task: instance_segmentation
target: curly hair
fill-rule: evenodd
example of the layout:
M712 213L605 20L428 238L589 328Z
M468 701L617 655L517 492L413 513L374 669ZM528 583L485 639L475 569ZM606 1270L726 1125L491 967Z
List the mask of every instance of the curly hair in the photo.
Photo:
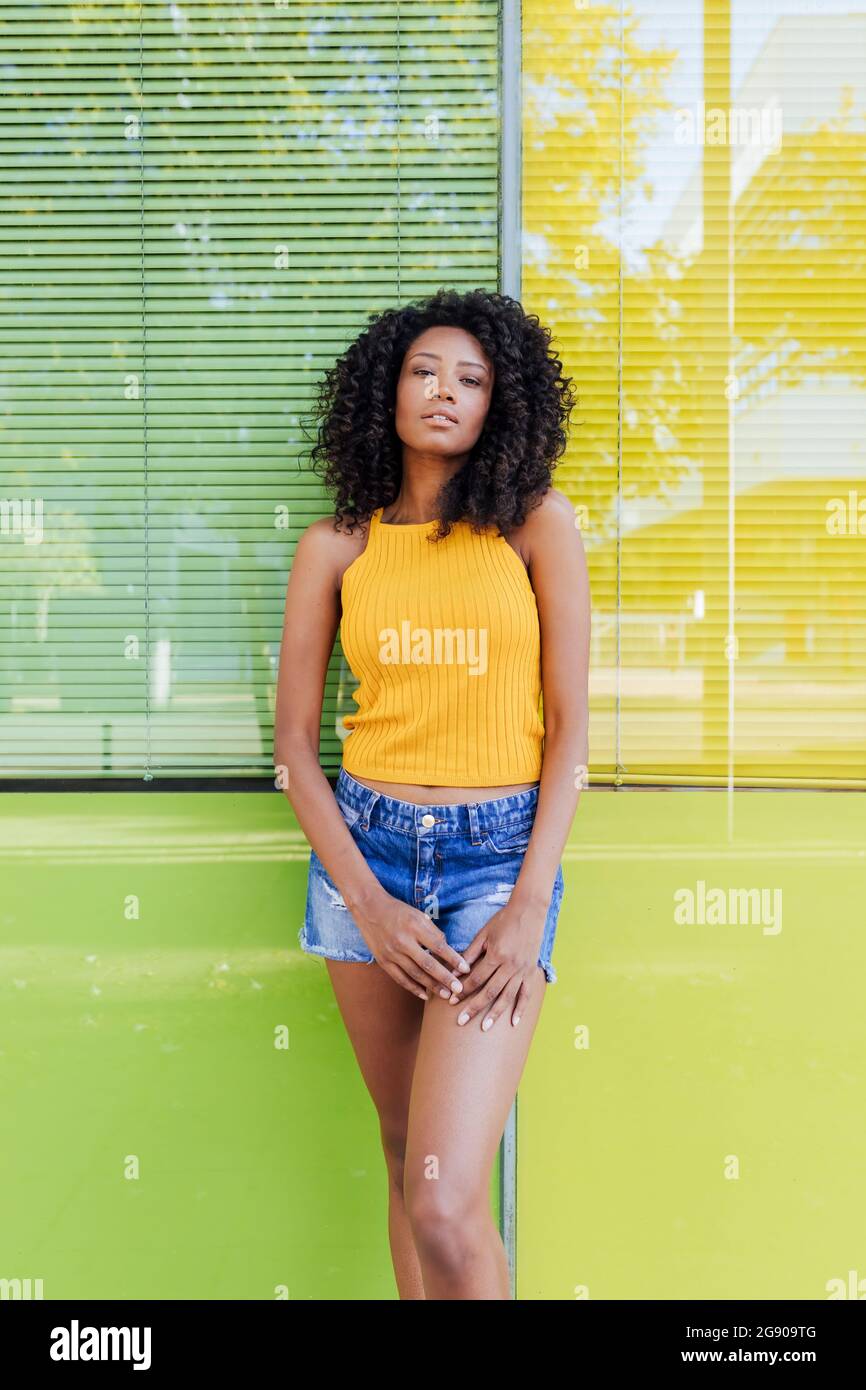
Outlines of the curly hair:
M474 335L495 366L494 382L486 421L465 465L441 487L438 500L439 528L430 540L445 539L455 521L467 520L475 532L496 524L502 534L522 524L550 487L554 464L566 448L568 420L577 399L551 342L551 331L510 296L477 288L464 293L443 287L427 299L369 316L367 326L320 379L311 420L317 439L310 452L312 472L321 477L334 502L335 525L365 523L377 508L389 505L398 495L402 478L402 444L395 427L392 409L404 357L409 345L427 328L440 325L458 327Z

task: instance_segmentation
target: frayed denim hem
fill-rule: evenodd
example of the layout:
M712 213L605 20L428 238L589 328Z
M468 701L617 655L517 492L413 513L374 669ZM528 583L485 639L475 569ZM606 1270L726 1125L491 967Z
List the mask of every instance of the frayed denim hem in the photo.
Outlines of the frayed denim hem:
M298 940L300 947L303 952L338 961L370 964L374 963L374 957L370 955L362 955L356 952L329 949L317 944L310 943L305 934L305 926L302 926L298 934Z

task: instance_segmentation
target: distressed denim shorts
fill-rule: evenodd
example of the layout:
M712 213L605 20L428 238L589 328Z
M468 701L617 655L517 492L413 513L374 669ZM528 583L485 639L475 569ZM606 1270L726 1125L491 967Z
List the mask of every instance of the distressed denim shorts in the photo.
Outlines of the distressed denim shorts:
M492 915L507 903L518 876L534 822L539 786L504 797L468 803L422 805L390 797L359 783L341 767L335 790L336 801L353 839L378 881L390 895L427 913L455 951L464 951ZM336 960L371 963L374 957L316 852L311 850L304 922L297 937L303 951ZM557 869L538 960L549 983L557 982L551 958L564 887L561 863Z

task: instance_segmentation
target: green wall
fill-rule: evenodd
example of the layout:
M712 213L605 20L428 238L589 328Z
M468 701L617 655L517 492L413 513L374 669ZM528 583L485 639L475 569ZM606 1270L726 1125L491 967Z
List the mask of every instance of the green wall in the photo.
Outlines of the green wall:
M866 1218L861 1192L866 1150L863 1110L866 1030L863 1011L866 802L857 793L736 792L731 826L726 792L589 793L582 800L564 864L566 895L555 957L560 980L549 996L519 1094L518 1287L522 1299L824 1299L856 1269L862 1279ZM727 925L675 923L674 894L703 880L708 890L763 888L781 891L781 931L749 920Z
M302 954L296 940L303 909L309 849L284 798L277 794L8 794L0 797L0 842L5 863L0 961L0 1278L42 1278L45 1299L275 1299L352 1299L396 1297L387 1243L387 1188L376 1114L360 1076L322 963ZM288 1048L275 1047L276 1030L288 1030ZM139 1176L127 1177L130 1155L139 1162Z
M309 848L285 799L277 794L5 794L0 799L4 891L0 925L0 1278L42 1278L45 1298L203 1298L394 1299L386 1232L386 1180L375 1112L363 1085L322 964L297 948ZM860 1189L866 1151L863 1120L862 919L866 810L856 794L737 793L731 844L724 793L588 791L583 797L564 860L566 891L554 958L559 980L549 991L519 1093L517 1185L518 1297L571 1300L584 1287L592 1298L826 1298L828 1282L862 1266L864 1220ZM782 929L674 923L674 892L701 879L709 886L782 889ZM280 1028L288 1029L288 1048L274 1047Z

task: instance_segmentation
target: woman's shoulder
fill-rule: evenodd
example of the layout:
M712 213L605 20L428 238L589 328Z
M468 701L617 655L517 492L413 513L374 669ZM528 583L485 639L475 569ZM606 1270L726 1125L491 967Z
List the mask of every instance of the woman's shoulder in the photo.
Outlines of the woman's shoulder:
M509 538L513 546L519 551L527 567L531 568L533 558L547 547L555 546L558 538L562 538L566 528L576 525L574 505L564 493L551 486L540 500L528 510L523 524L512 531Z
M337 516L332 514L317 519L308 525L299 538L296 554L306 561L326 568L331 571L338 588L346 570L364 551L368 539L371 522L351 522L352 529L348 531L346 520L341 520L340 530L336 527Z
M575 515L574 505L565 493L551 486L547 490L539 502L527 515L527 524L532 520L541 520L543 524L557 524L557 520L566 517L573 523Z

